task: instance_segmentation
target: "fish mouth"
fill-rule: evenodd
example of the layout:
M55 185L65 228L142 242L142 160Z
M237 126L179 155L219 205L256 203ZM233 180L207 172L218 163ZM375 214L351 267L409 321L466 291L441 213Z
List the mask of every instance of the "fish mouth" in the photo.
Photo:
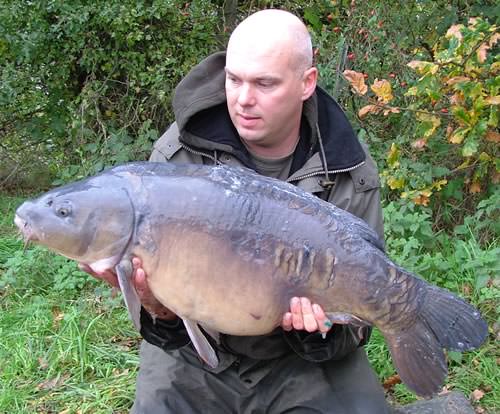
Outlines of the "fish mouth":
M22 218L17 214L16 213L14 220L14 222L18 228L21 236L23 239L25 244L25 248L28 246L31 241L37 241L38 239L28 221Z

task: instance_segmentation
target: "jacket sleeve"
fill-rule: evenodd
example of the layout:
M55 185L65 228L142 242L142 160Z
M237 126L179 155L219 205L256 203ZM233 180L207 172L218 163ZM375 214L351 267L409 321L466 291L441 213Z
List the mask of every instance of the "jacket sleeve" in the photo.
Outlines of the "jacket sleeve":
M178 318L172 321L159 319L153 320L152 316L142 307L140 316L141 326L141 334L144 339L151 344L157 346L165 351L169 351L180 348L190 343L190 339L182 320Z

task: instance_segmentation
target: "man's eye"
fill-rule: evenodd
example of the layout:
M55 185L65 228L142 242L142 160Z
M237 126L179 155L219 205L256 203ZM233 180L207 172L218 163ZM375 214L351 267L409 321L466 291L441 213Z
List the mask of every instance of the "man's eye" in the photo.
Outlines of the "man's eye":
M258 82L258 84L260 87L266 88L269 88L275 85L274 84L273 82L265 81L262 81Z

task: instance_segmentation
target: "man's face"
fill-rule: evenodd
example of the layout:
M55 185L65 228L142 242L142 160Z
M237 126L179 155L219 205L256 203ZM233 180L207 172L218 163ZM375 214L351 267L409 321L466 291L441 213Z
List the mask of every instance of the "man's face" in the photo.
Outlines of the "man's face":
M294 130L301 117L303 97L303 84L302 77L291 65L288 51L263 50L259 48L242 47L241 49L229 48L226 60L226 80L225 85L229 115L240 136L248 145L268 147L287 139Z

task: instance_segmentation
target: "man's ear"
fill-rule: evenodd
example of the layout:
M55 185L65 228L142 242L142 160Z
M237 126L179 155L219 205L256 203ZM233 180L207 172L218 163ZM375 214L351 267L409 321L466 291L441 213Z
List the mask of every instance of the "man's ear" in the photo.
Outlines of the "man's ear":
M303 84L303 88L302 99L304 101L308 99L314 92L316 88L318 76L318 71L316 67L311 67L305 71L302 80Z

